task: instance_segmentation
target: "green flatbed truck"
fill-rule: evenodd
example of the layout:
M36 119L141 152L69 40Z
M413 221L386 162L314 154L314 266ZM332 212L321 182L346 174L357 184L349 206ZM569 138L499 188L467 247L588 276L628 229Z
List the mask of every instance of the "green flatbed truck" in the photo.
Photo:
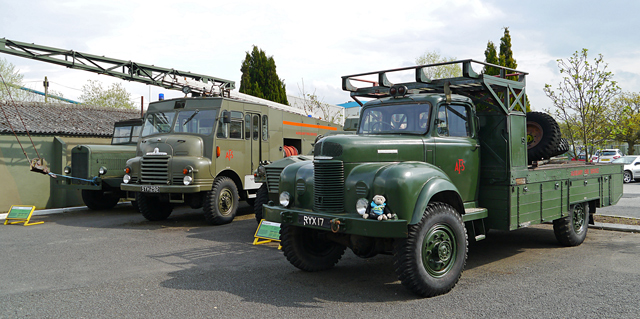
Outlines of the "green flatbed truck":
M352 75L342 77L342 86L354 99L373 98L363 106L357 134L328 136L315 143L313 160L299 160L258 170L257 178L268 183L268 203L262 206L265 220L281 223L281 244L285 257L297 268L307 271L318 271L331 268L340 260L347 247L360 257L367 258L380 253L393 255L395 270L401 283L416 294L427 297L447 293L456 285L466 264L468 240L482 240L489 229L514 230L546 222L552 223L557 240L564 246L579 246L584 240L595 208L616 204L622 195L622 169L621 165L580 163L543 164L545 160L560 143L558 132L544 132L539 129L557 129L557 124L536 125L535 136L528 133L527 116L525 112L525 80L527 73L471 60L449 62L462 65L462 77L430 80L424 70L439 65L427 65ZM387 77L394 72L413 72L415 81L393 84ZM472 67L484 65L500 68L500 76L490 76L475 72ZM377 76L374 86L356 87L353 83L366 76ZM539 148L535 151L543 158L532 158L531 148ZM372 201L375 195L382 195L384 203ZM383 205L385 210L376 210L377 203Z

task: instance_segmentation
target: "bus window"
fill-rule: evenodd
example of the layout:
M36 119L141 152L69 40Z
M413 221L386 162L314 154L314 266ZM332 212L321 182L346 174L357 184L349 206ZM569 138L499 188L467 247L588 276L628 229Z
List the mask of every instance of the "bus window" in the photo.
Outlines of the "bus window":
M260 116L256 114L257 115L253 115L253 123L252 127L253 137L254 140L258 140L260 126L259 124L260 120Z
M262 137L263 141L267 141L269 136L268 129L268 119L267 115L263 115L262 120Z
M247 140L251 138L251 116L252 115L249 114L245 115L245 139L247 139Z

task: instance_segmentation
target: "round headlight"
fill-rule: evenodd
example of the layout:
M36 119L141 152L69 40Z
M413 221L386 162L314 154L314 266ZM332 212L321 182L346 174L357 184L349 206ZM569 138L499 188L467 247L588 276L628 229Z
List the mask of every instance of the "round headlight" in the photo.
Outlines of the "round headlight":
M103 166L104 167L100 167L99 170L99 175L103 175L107 173L107 168Z
M281 193L279 197L279 201L282 206L287 207L290 203L290 194L287 192L285 191Z
M368 203L368 200L365 198L359 198L356 204L356 210L360 215L364 215L366 211Z
M64 169L64 173L68 175L69 174L71 173L71 168L70 166L66 166Z
M193 180L191 176L187 175L188 176L184 176L183 181L184 185L189 185L191 184Z
M123 181L126 185L127 184L130 182L131 178L131 176L127 174L126 173L123 177Z
M258 176L263 177L267 176L266 175L266 168L262 165L257 168L257 172Z

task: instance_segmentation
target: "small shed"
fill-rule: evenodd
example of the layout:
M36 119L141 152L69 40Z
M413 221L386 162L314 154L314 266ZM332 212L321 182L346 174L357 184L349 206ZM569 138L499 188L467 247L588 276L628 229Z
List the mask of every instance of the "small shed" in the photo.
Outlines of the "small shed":
M55 208L84 205L79 190L68 187L66 181L30 171L28 162L24 153L28 155L30 159L37 158L36 150L47 163L52 173L61 174L64 167L70 165L72 148L79 144L110 144L115 121L141 117L139 110L119 109L80 105L33 102L14 102L0 101L0 181L0 213L7 212L11 205L33 205L38 209ZM33 146L26 131L30 134ZM17 140L13 130L18 135Z

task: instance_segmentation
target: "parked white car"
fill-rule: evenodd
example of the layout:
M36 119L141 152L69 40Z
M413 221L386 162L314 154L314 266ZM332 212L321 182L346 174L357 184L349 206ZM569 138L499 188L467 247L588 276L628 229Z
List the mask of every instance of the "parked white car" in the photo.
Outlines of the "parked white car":
M592 162L605 163L610 163L614 160L615 160L625 155L618 149L605 149L603 150L596 151L596 152L592 158Z
M623 156L619 158L612 161L611 163L614 164L618 163L619 164L624 164L624 169L623 179L624 183L628 183L635 180L640 178L640 156L634 155L630 155L628 156Z

